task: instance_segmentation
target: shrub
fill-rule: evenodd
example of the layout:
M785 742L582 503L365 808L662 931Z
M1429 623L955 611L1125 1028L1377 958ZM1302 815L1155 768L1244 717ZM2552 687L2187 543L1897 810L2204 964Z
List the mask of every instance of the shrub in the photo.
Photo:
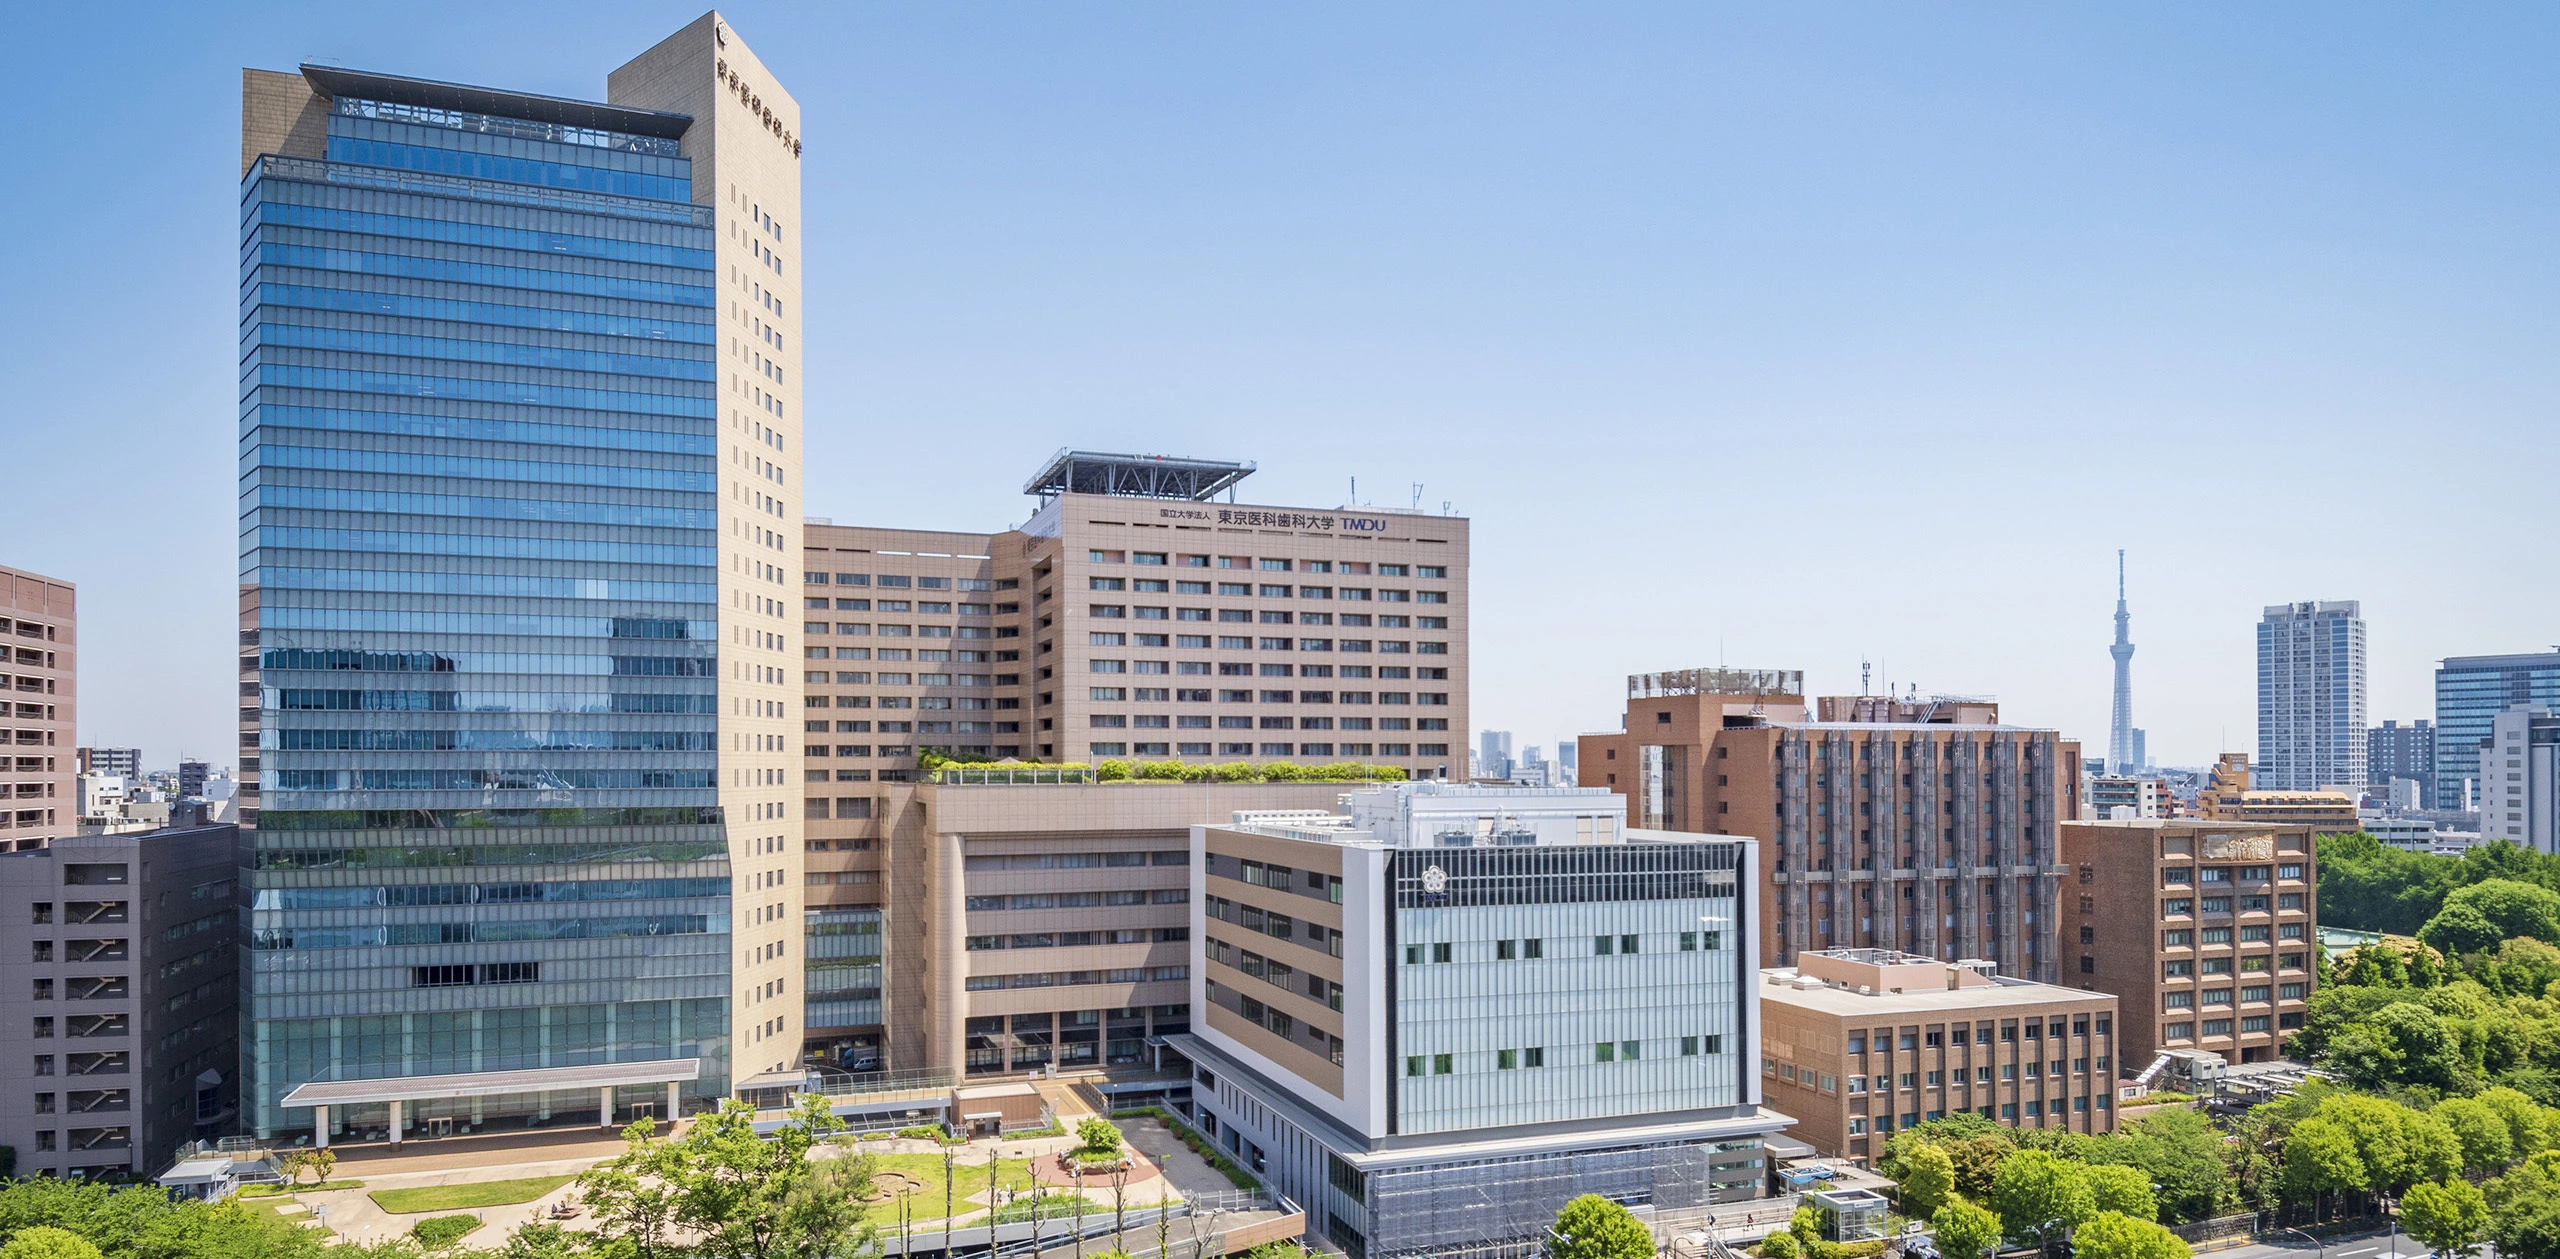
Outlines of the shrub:
M1107 1158L1117 1157L1121 1152L1124 1140L1121 1130L1107 1119L1093 1117L1080 1121L1075 1128L1081 1144L1076 1153L1080 1156Z
M1784 1229L1771 1231L1763 1240L1759 1250L1764 1259L1799 1259L1800 1249L1797 1239L1792 1233Z
M430 1217L416 1221L411 1230L411 1235L421 1246L433 1250L449 1247L481 1226L481 1221L473 1216L456 1214Z
M933 1141L939 1143L945 1139L945 1133L941 1128L931 1125L916 1125L896 1130L895 1134L898 1138Z

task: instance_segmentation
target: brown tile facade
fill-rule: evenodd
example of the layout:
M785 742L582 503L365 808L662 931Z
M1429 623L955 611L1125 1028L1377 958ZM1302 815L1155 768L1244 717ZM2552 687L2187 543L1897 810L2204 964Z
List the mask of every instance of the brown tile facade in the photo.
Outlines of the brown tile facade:
M72 584L17 570L0 568L0 685L0 739L5 739L5 759L0 769L0 847L24 847L44 838L77 831L76 771L76 593Z
M1789 1134L1826 1156L1868 1161L1893 1131L1959 1111L1974 1111L2009 1126L2103 1133L2114 1131L2114 1082L2119 1066L2115 997L2012 979L1981 987L1902 993L1863 992L1835 985L1809 991L1797 985L1793 969L1766 971L1759 994L1763 1034L1762 1082L1769 1106L1796 1118Z
M2301 1022L2315 984L2316 872L2308 827L2179 819L2154 821L2076 822L2063 826L2064 857L2074 868L2065 950L2074 960L2066 982L2120 998L2126 1072L2138 1072L2163 1049L2204 1050L2236 1063L2272 1061Z
M2059 977L2053 908L2065 874L2055 854L2057 820L2079 813L2079 747L2051 731L1993 724L1997 710L1980 701L1948 706L1947 722L1909 704L1867 706L1824 700L1834 716L1895 717L1894 721L1808 722L1802 696L1776 687L1630 696L1623 733L1582 736L1578 760L1579 783L1627 793L1632 826L1760 837L1773 867L1762 895L1762 957L1781 963L1808 949L1890 947L1943 960L1989 958L2005 973L2054 983ZM1782 672L1700 671L1731 687L1763 676L1779 683L1798 676Z

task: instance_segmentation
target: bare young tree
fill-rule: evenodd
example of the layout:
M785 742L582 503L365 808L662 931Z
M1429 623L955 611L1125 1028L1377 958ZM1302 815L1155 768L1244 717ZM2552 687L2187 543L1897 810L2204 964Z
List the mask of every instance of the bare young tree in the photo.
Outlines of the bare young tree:
M945 1178L946 1210L943 1218L945 1239L943 1249L946 1255L950 1254L953 1216L956 1205L956 1169L960 1146L950 1141L946 1135L940 1142Z
M1071 1206L1073 1212L1076 1253L1077 1259L1084 1259L1084 1235L1082 1229L1083 1218L1087 1212L1087 1200L1084 1195L1082 1166L1071 1158L1067 1161L1074 1190Z
M1114 1238L1114 1249L1125 1253L1125 1236L1126 1189L1129 1170L1127 1157L1123 1154L1113 1166L1110 1175L1113 1194Z
M902 1257L912 1252L912 1207L911 1203L912 1185L901 1184L897 1192L897 1213Z

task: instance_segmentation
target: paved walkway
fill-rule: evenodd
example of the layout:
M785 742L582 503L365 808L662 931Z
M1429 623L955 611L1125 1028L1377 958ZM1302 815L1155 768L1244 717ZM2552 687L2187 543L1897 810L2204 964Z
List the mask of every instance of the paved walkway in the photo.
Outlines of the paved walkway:
M384 1142L332 1145L340 1161L333 1177L361 1178L371 1183L376 1177L427 1171L503 1167L521 1163L583 1158L598 1161L620 1154L626 1147L618 1129L582 1127L406 1140L396 1147ZM502 1176L483 1176L475 1179L507 1178Z

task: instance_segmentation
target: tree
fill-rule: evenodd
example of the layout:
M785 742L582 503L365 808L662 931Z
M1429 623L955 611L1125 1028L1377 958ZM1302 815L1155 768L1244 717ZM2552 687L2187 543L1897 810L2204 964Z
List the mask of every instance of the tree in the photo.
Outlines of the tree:
M1919 1145L1901 1160L1901 1174L1899 1178L1899 1207L1902 1214L1916 1218L1930 1216L1950 1199L1955 1187L1955 1165L1944 1149L1934 1145Z
M2504 878L2490 878L2456 890L2446 898L2445 910L2472 907L2492 925L2496 937L2482 948L2495 949L2506 939L2524 937L2560 944L2560 893L2546 886ZM2426 939L2423 927L2420 933L2421 941Z
M2212 1218L2240 1205L2231 1145L2202 1111L2169 1107L2132 1122L2112 1135L2075 1138L2077 1158L2091 1165L2120 1164L2140 1170L2156 1188L2157 1209L2142 1218L2180 1222Z
M2486 1200L2481 1190L2467 1181L2456 1179L2444 1182L2427 1182L2412 1186L2401 1200L2401 1221L2411 1234L2438 1254L2464 1252L2479 1240L2486 1222Z
M1798 1259L1802 1252L1800 1244L1792 1233L1784 1229L1770 1231L1764 1238L1760 1247L1761 1259Z
M2098 1164L2083 1166L2081 1171L2089 1186L2096 1211L2100 1213L2112 1212L2146 1223L2156 1222L2159 1208L2147 1174L2135 1166Z
M782 1259L785 1255L821 1259L858 1253L868 1242L863 1201L870 1189L873 1161L863 1154L812 1160L811 1149L834 1138L844 1127L822 1095L806 1094L788 1121L768 1137L756 1133L754 1106L738 1098L696 1121L678 1137L660 1141L654 1120L639 1120L625 1130L626 1153L582 1176L582 1186L605 1234L628 1242L643 1259L669 1249L668 1239L677 1229L699 1235L698 1249L723 1259Z
M2044 1150L2022 1150L2003 1161L1992 1185L1991 1206L2000 1214L2007 1236L2023 1238L2037 1235L2039 1227L2055 1220L2065 1227L2079 1224L2096 1213L2094 1198L2082 1168Z
M2166 1228L2150 1221L2134 1219L2117 1212L2100 1212L2078 1227L2071 1236L2075 1259L2191 1259L2191 1251L2187 1244Z
M2297 1124L2284 1144L2282 1182L2287 1196L2296 1199L2316 1199L2320 1194L2358 1190L2367 1183L2369 1171L2358 1153L2354 1137L2337 1124L2316 1115Z
M1585 1194L1568 1202L1558 1213L1549 1247L1550 1259L1652 1259L1656 1250L1650 1229L1623 1205L1596 1194Z
M1934 1213L1932 1223L1938 1247L1945 1259L1975 1259L1992 1251L2000 1241L2002 1229L2001 1216L1961 1198L1949 1202Z
M2502 1259L2560 1259L2560 1176L2544 1158L2529 1159L2484 1186L2488 1223L2485 1231Z
M2497 926L2476 905L2455 903L2448 905L2423 925L2418 934L2421 944L2456 956L2496 949L2505 938Z
M5 1246L0 1246L0 1259L103 1259L100 1248L75 1232L49 1226L37 1226L20 1230Z
M2498 1109L2474 1098L2456 1097L2440 1102L2432 1113L2453 1132L2461 1147L2463 1167L2467 1173L2486 1175L2501 1170L2515 1159L2514 1141L2505 1117Z
M1091 1155L1096 1159L1120 1155L1123 1144L1123 1134L1118 1127L1105 1118L1093 1117L1080 1121L1075 1128L1081 1144L1078 1153Z

